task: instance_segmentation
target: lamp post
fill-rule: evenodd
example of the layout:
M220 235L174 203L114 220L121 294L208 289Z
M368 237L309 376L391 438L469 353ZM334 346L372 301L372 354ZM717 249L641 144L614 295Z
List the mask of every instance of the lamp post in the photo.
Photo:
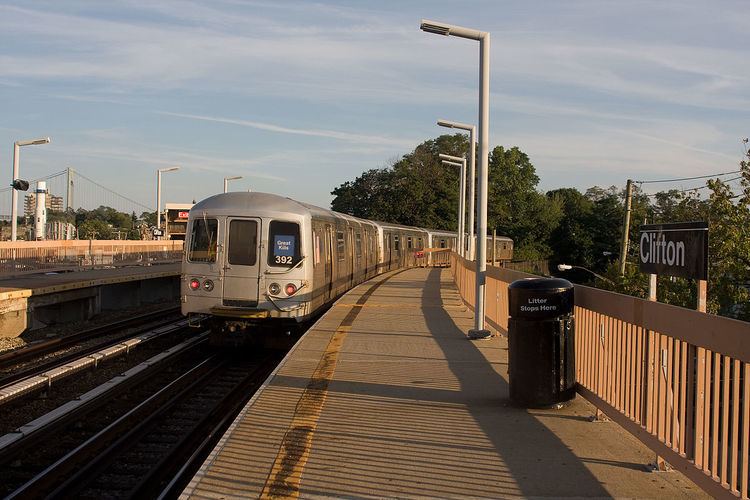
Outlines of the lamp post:
M465 254L465 245L464 241L465 233L465 189L466 167L466 160L464 159L460 162L451 161L447 159L442 159L442 164L452 166L460 167L460 177L459 196L458 217L457 244L459 251L459 255L464 256ZM440 154L441 158L449 155L444 155Z
M558 264L557 268L560 271L567 271L573 269L579 269L585 271L606 282L614 285L613 281L585 267L581 266L562 264Z
M162 173L174 171L179 170L179 166L157 169L157 230L161 230L161 177ZM160 235L156 238L161 239Z
M228 181L242 179L242 176L232 176L230 177L224 177L224 188L223 192L226 193L228 192Z
M489 68L490 46L490 33L458 26L427 20L422 20L420 26L423 31L446 36L454 36L479 41L480 54L479 77L479 118L478 123L480 143L478 178L478 221L477 234L478 246L476 258L475 320L473 329L469 330L468 335L470 339L487 339L492 335L485 327L485 299L487 218L489 117Z
M14 142L13 167L12 182L14 183L19 176L20 147L25 146L47 144L50 142L50 137L40 138L41 139L18 141ZM17 207L18 193L15 187L12 190L11 224L11 241L17 241Z
M469 199L468 231L469 245L469 259L473 260L475 256L475 218L475 183L476 171L475 167L476 147L476 128L474 125L440 119L436 122L439 126L464 130L469 131L470 138L469 165L469 191L468 195Z
M442 161L442 163L461 167L459 201L459 242L459 253L462 257L471 259L470 248L471 250L471 242L468 243L469 252L467 252L467 243L466 245L467 232L465 223L466 213L466 159L441 153L439 157Z

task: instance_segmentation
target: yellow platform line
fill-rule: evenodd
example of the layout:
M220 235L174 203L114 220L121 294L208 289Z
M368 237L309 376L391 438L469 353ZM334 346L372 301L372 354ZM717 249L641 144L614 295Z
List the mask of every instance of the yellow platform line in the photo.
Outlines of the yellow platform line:
M373 285L353 304L347 304L350 309L329 341L323 355L296 406L292 422L284 437L261 494L261 498L288 499L295 499L299 497L300 486L303 472L309 456L313 438L327 395L328 387L333 378L338 357L346 337L363 306L372 294L390 278L404 271L398 270Z

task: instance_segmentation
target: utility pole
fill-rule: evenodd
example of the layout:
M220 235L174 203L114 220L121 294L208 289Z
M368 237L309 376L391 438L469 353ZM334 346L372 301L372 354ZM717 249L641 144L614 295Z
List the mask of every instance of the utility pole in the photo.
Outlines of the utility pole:
M620 263L620 275L623 276L625 272L625 268L629 238L629 231L632 201L632 195L633 181L628 178L626 187L624 220L621 244Z

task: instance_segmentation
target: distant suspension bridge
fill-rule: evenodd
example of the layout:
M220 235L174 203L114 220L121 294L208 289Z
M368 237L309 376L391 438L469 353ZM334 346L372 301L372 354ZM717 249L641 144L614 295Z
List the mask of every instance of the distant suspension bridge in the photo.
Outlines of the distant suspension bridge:
M91 210L103 206L111 207L121 212L129 214L133 212L140 216L141 212L153 212L154 208L146 206L120 194L70 168L46 176L29 181L29 190L25 192L19 191L18 215L21 216L29 213L25 210L27 197L33 194L39 181L46 181L48 198L52 203L52 209L64 211L70 208L75 211L80 208ZM10 220L11 213L12 187L0 188L0 220ZM35 204L30 202L31 215L33 215Z

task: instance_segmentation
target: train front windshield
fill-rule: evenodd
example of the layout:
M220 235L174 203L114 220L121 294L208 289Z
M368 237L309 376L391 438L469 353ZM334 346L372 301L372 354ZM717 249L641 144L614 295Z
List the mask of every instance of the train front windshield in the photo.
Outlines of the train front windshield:
M291 222L271 221L269 228L269 242L268 263L270 266L283 267L291 267L299 263L301 259L301 245L299 224Z
M188 261L193 262L215 262L217 253L217 243L218 223L217 219L210 218L194 219L190 236L190 246L188 252Z

